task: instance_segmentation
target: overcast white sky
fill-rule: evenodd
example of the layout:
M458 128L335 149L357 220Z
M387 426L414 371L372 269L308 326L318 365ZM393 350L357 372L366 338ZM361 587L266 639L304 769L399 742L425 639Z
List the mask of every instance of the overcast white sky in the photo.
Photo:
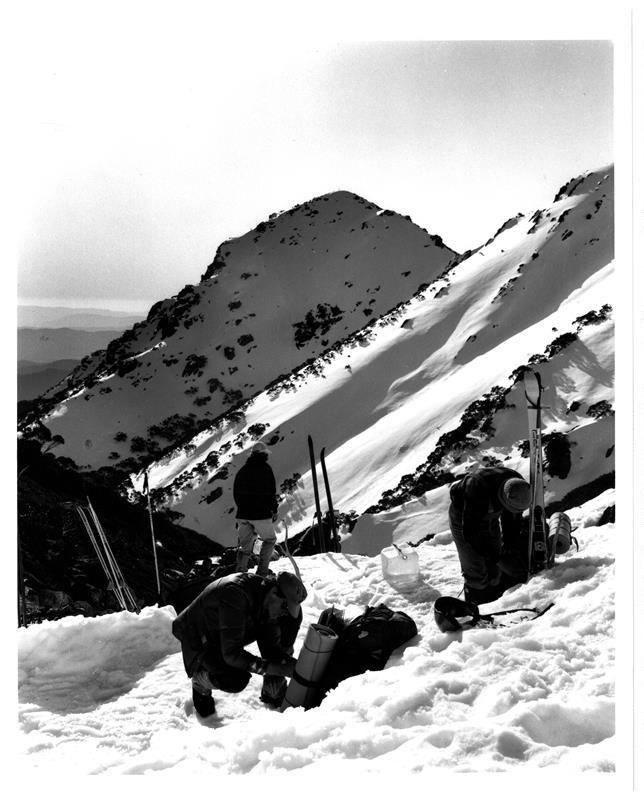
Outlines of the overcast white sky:
M561 184L570 177L613 161L611 25L555 22L509 27L489 13L480 18L446 19L423 13L390 15L365 23L364 13L380 5L356 3L349 14L331 2L318 12L278 1L260 11L249 2L222 16L213 3L137 4L66 2L28 6L21 32L30 47L19 63L22 213L18 260L19 301L145 309L152 303L198 281L222 240L242 234L273 213L335 189L347 189L406 215L459 251L481 245L508 217L548 204Z

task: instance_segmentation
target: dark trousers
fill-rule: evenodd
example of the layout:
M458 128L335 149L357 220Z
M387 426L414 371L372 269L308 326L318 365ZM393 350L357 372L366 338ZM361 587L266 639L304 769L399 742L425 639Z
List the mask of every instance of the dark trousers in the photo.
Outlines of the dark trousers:
M204 669L208 672L208 676L214 688L230 693L237 693L242 691L247 685L251 676L251 672L232 667L224 662L222 657L220 651L213 648L208 648L201 656L199 660L199 669Z
M243 690L250 680L250 672L232 667L225 662L219 648L215 646L211 646L199 651L192 648L187 642L180 639L184 666L187 675L191 678L201 671L206 671L213 686L227 692L239 692Z
M498 515L488 514L481 518L478 529L474 537L468 542L463 535L462 512L458 510L451 504L449 510L449 522L454 542L456 546L466 587L475 590L489 590L490 595L494 593L493 587L498 586L501 574L498 565L502 552L503 541L499 522Z
M220 647L214 643L202 650L196 650L178 637L173 628L173 633L180 640L184 666L187 676L192 678L199 673L205 671L213 688L232 693L240 692L247 686L251 675L248 671L232 667L224 661ZM281 632L281 650L285 653L293 654L293 646L302 621L302 612L297 619L287 615L280 618L279 625ZM262 687L262 699L277 705L285 693L287 682L283 677L265 675ZM260 656L268 660L282 656L267 650L259 643Z
M248 684L252 673L248 671L232 667L224 661L219 648L210 647L198 654L182 642L182 652L187 674L191 678L203 671L207 672L208 680L213 688L229 693L240 693ZM264 675L263 679L261 696L264 701L272 705L280 705L286 691L287 683L284 677ZM197 681L204 691L203 681Z

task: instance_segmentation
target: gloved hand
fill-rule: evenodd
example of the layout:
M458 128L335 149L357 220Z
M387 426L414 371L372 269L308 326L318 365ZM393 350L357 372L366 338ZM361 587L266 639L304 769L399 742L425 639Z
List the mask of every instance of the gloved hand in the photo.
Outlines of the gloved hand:
M266 666L266 675L288 677L292 677L296 661L293 657L286 659L282 659L282 662L269 661Z

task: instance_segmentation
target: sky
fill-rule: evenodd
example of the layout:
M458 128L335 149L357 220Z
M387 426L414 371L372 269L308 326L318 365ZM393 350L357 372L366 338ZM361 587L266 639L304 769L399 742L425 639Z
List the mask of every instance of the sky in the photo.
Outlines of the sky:
M405 215L460 252L483 244L508 217L548 204L562 182L613 161L611 24L590 26L591 37L575 41L589 26L552 24L509 30L491 15L477 27L454 18L442 23L425 13L361 22L358 2L342 24L278 2L270 14L248 3L225 15L204 3L172 4L138 5L126 15L123 4L31 4L18 20L18 30L29 42L29 52L19 57L18 136L21 144L17 284L19 302L143 310L200 278L222 241L243 234L273 213L333 190L347 189ZM331 3L329 17L341 12Z

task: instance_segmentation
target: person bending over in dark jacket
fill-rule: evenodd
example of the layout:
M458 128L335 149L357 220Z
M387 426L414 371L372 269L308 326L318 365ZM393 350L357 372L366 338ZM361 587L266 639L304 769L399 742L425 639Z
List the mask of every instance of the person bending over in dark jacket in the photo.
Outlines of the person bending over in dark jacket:
M284 571L266 578L250 573L234 573L211 582L193 602L176 617L172 624L172 633L181 643L184 666L187 674L192 680L194 708L201 717L211 716L215 711L212 689L233 693L241 692L247 685L252 673L264 676L261 699L271 705L280 705L286 689L286 678L292 675L296 660L293 656L293 647L302 619L301 604L308 594L297 575ZM261 657L254 656L244 646L257 641Z
M245 572L248 568L248 564L255 540L258 536L262 542L256 574L267 575L276 540L275 523L278 508L275 478L268 461L268 448L263 442L257 442L252 448L250 457L237 473L233 486L233 497L238 509L236 514L238 538L237 572Z
M529 507L530 499L530 484L516 471L500 466L475 469L451 486L449 516L450 527L457 550L464 579L464 592L466 600L476 603L486 603L499 597L508 586L513 584L503 577L499 565L503 552L518 552L521 548L520 538L522 512Z

